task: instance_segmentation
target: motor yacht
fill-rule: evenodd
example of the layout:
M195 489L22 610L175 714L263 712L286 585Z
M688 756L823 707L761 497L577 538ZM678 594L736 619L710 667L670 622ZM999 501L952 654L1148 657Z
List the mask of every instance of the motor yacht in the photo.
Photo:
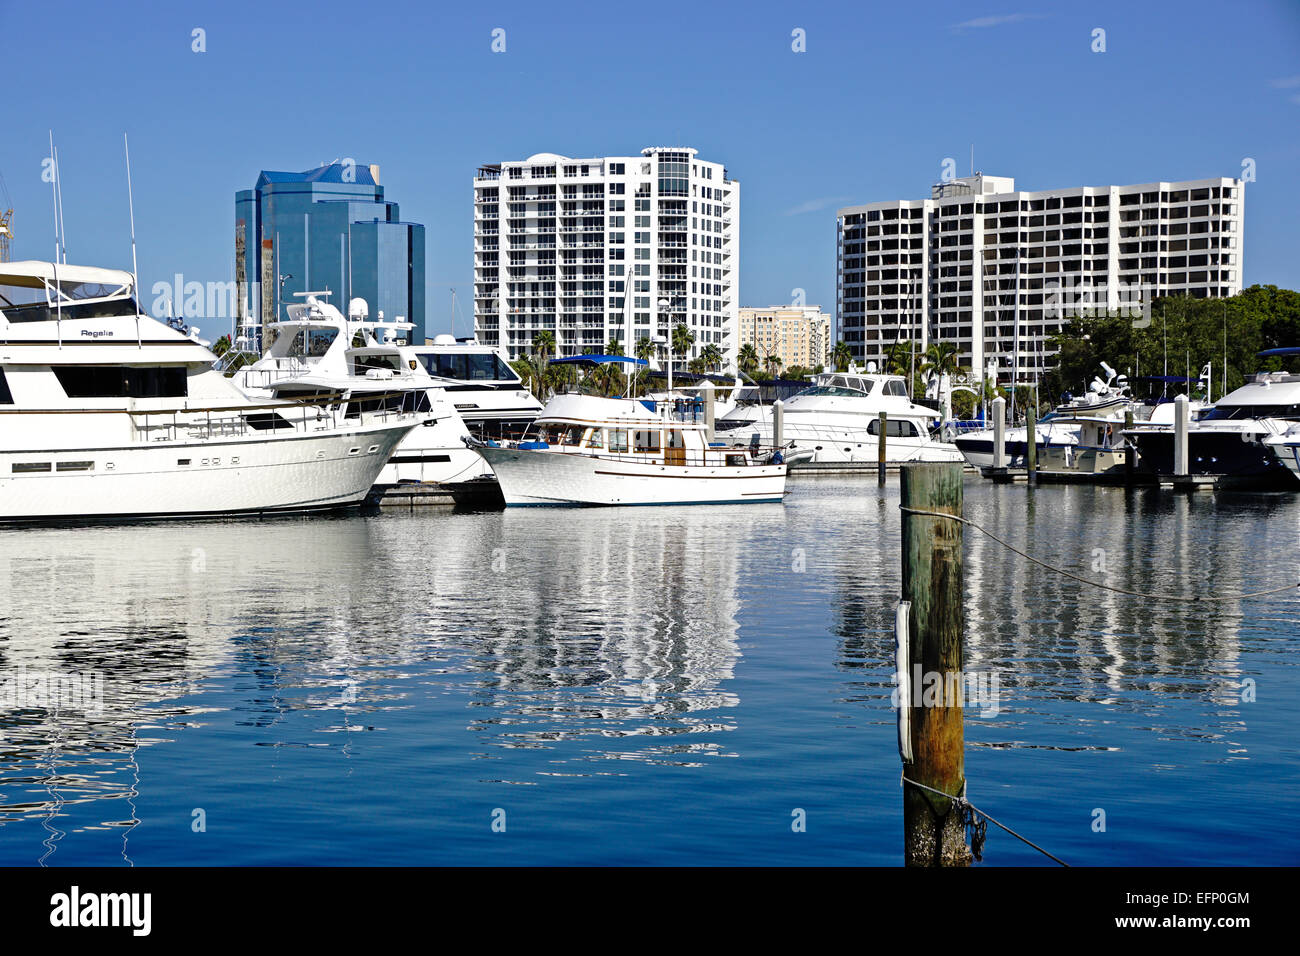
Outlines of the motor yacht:
M1293 488L1296 477L1279 451L1285 451L1289 439L1283 438L1300 420L1300 374L1276 371L1257 373L1241 387L1225 395L1188 428L1188 470L1190 475L1216 478L1223 486ZM1175 427L1171 423L1141 424L1122 433L1137 450L1139 470L1161 477L1174 475ZM1260 357L1300 356L1300 349L1288 348L1263 351Z
M881 411L887 413L886 452L888 462L961 461L961 455L954 444L936 439L934 425L941 416L937 411L910 401L903 376L853 371L818 374L812 383L783 402L784 416L781 445L809 454L812 462L877 462ZM731 439L743 438L769 445L774 441L771 405L743 404L717 421L718 435Z
M494 348L470 340L459 340L448 334L434 336L431 344L410 346L408 352L422 364L427 373L445 392L448 399L473 434L484 439L520 438L542 410L542 404L531 393L518 375Z
M0 264L0 521L25 521L223 515L337 508L362 502L395 447L425 416L398 408L357 409L323 401L254 400L214 367L216 356L196 339L143 313L137 303L134 275L128 272L56 262L25 261Z
M411 324L367 320L364 301L353 299L347 320L328 300L328 292L298 293L304 301L286 305L287 319L267 324L268 347L262 357L234 371L231 378L244 393L262 399L301 399L330 394L351 403L352 415L364 408L387 407L422 413L425 421L403 439L375 481L376 494L400 483L427 482L449 485L492 478L484 460L461 441L469 433L442 381L429 375L415 347L402 344Z

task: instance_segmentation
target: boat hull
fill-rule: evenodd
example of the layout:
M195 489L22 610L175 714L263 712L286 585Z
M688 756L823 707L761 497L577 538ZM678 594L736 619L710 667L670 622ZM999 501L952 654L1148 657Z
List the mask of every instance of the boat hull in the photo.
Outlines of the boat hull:
M398 424L369 425L321 434L162 442L102 448L0 451L0 522L22 522L193 517L257 513L329 510L357 504L363 501L397 444L416 423L408 421ZM32 470L48 465L48 471Z
M1219 478L1227 484L1264 487L1293 487L1297 476L1289 471L1282 457L1276 454L1261 440L1244 436L1241 432L1226 430L1188 431L1188 471L1190 475ZM1126 433L1137 449L1139 470L1164 477L1174 475L1174 431L1169 430Z
M495 472L507 507L534 506L602 506L763 503L780 502L785 494L786 464L725 467L668 465L529 449L482 447L478 449Z

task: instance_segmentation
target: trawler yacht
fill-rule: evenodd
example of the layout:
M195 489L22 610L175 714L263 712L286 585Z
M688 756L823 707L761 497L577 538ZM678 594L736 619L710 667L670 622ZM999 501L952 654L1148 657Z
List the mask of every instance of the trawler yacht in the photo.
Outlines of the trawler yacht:
M729 448L709 440L705 423L676 417L680 403L568 393L551 397L525 440L501 442L466 439L494 469L507 506L542 505L645 505L780 502L784 496L787 467L780 450L755 446ZM607 362L646 364L641 360L618 356L584 356L556 361L599 364Z
M877 462L881 411L887 413L886 452L890 462L961 461L961 454L954 445L936 439L931 433L940 413L910 401L902 376L854 371L819 374L813 384L784 401L783 446L811 455L812 462ZM742 405L717 421L717 431L729 438L746 438L770 445L773 441L772 406Z
M449 485L491 478L491 472L481 457L466 447L462 439L469 434L442 382L430 376L415 348L401 343L412 324L367 320L364 301L353 300L347 320L327 299L328 292L298 293L305 301L286 306L288 318L267 325L270 343L264 355L233 373L233 382L249 396L298 400L328 394L351 400L351 415L365 408L390 407L426 414L424 421L404 438L375 482L378 491L405 482L430 482Z
M214 367L215 355L192 338L140 312L133 275L127 272L53 262L28 261L0 264L0 521L20 521L216 515L337 508L362 501L395 447L425 416L391 407L350 411L336 404L252 400Z

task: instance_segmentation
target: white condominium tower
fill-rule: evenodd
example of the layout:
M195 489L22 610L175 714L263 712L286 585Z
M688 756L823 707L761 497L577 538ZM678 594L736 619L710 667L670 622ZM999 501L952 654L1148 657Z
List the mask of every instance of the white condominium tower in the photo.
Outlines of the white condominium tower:
M880 360L894 342L913 340L920 348L933 341L954 342L960 347L959 363L976 372L994 365L999 383L1034 381L1052 363L1048 340L1077 315L1121 311L1138 316L1153 298L1166 296L1227 297L1242 291L1243 182L1230 178L1016 192L1013 179L977 174L934 185L930 199L880 202L844 208L837 213L837 334L850 346L856 361Z
M604 350L612 338L630 355L642 338L666 340L673 327L684 323L695 336L688 355L672 355L679 369L711 343L724 355L724 368L736 363L739 188L721 164L699 160L695 148L651 147L634 156L575 159L544 152L523 161L480 166L474 181L475 269L475 331L478 341L499 348L511 361L531 352L537 332L551 332L557 356Z

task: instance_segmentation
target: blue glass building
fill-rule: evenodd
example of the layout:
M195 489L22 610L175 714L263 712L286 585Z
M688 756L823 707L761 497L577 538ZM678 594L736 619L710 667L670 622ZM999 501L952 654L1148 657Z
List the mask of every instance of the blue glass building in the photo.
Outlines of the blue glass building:
M250 346L260 350L260 326L276 317L285 317L283 306L296 301L295 292L330 290L330 302L346 315L351 298L365 299L370 318L415 323L409 340L423 344L425 324L425 226L400 220L398 203L387 201L378 179L378 167L342 160L302 173L262 171L254 189L236 192L236 278L242 326L250 328Z

